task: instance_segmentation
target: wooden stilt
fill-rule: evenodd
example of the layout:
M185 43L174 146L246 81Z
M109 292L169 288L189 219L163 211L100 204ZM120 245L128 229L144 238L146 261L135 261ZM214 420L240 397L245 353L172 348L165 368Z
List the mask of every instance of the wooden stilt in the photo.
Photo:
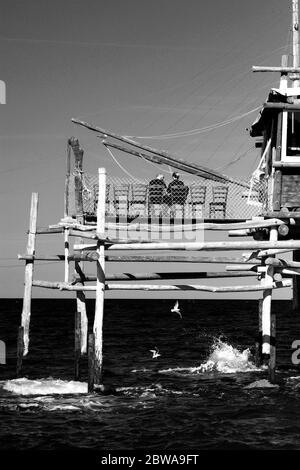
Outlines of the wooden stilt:
M24 342L23 338L24 334L24 329L21 325L18 329L17 344L17 358L16 375L17 379L19 376L20 378L22 366L22 362L24 351Z
M65 268L64 275L64 282L68 283L69 281L69 230L70 229L66 228L64 230L64 254L65 258L64 263L64 270Z
M23 302L22 317L21 324L24 329L24 350L23 354L24 356L28 354L29 342L29 333L31 310L31 299L32 287L34 264L34 259L26 260L25 271L25 281ZM32 193L31 204L29 229L27 247L27 255L35 255L35 246L37 223L38 199L38 193Z
M262 362L262 299L259 299L259 304L258 302L259 307L258 312L258 333L256 342L255 353L255 362L257 367L261 366Z
M80 325L81 333L80 337L81 339L81 355L82 355L86 354L87 350L87 340L88 324L88 320L86 310L86 297L84 292L82 291L76 291L77 308L80 313L80 321L81 327Z
M262 306L262 359L263 363L269 365L269 377L271 374L271 367L272 369L272 379L276 380L275 379L275 364L271 363L270 359L271 353L271 338L272 334L271 321L271 311L272 289L266 288L263 293ZM271 286L273 282L274 270L274 266L269 265L266 266L265 275L262 281L263 285L267 287ZM270 231L270 242L276 242L278 237L278 233L276 228L272 228ZM274 361L275 355L272 349L272 361Z
M88 335L88 393L92 393L94 390L94 384L95 376L94 378L95 366L95 338L93 333L92 333Z
M270 352L269 371L269 379L270 383L274 384L276 381L276 314L273 309L271 312L271 324L270 345Z
M95 313L93 330L95 337L95 370L94 372L95 384L99 385L102 384L103 349L103 324L104 304L105 282L105 260L104 243L99 241L97 242L97 252L99 255L97 262L97 272L96 295ZM99 182L99 191L97 211L97 231L102 232L105 228L105 207L106 185L106 172L105 168L98 168Z
M81 324L80 329L81 327L81 355L86 354L87 350L87 342L88 322L86 308L86 297L83 291L77 291L76 296L77 307L77 311L80 312ZM75 262L75 271L79 276L81 280L81 284L84 285L84 274L82 270L79 262Z
M74 376L75 380L79 380L80 370L80 365L81 345L81 313L77 311L76 313L75 311L75 325L74 346L74 355L75 363Z
M300 307L300 279L297 275L293 276L293 302L292 307L294 311L298 311ZM293 252L293 261L295 262L299 262L300 260L300 250L296 250L294 251Z

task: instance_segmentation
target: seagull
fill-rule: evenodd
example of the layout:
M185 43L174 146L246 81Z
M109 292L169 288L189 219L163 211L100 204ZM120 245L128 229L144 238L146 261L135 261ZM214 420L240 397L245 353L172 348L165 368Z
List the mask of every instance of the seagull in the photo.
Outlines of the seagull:
M160 352L159 351L157 347L154 348L156 349L151 349L150 352L152 353L152 357L153 359L158 357L162 355L158 353Z
M171 310L172 313L177 313L180 317L182 320L182 315L179 308L179 304L178 300L177 300L174 306Z

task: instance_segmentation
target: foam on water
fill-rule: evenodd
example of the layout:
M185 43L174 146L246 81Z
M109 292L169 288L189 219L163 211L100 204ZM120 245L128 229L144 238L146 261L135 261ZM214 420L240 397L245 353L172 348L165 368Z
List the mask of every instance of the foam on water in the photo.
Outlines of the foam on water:
M61 395L66 394L83 394L87 393L87 383L82 382L70 381L64 381L59 379L45 378L38 380L30 380L26 378L19 378L17 379L9 380L3 384L3 389L18 395L48 395L57 394Z
M216 371L226 373L247 372L252 371L259 370L253 363L251 360L251 353L249 349L241 351L229 344L220 340L221 339L216 339L212 347L208 360L200 365L200 372L208 372L216 370Z
M163 373L170 373L174 372L185 373L207 373L211 372L232 373L257 371L261 370L251 361L251 353L249 349L241 351L229 344L219 339L215 339L210 352L208 359L199 366L187 368L177 368L161 370L158 372Z

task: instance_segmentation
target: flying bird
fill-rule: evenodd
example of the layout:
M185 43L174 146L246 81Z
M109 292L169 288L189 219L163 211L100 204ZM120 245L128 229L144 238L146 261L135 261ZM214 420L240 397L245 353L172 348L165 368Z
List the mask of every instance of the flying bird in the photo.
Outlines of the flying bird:
M178 300L177 300L174 306L171 310L172 313L177 313L182 320L182 315L179 308L179 304Z
M152 353L152 357L153 359L158 357L161 356L157 347L154 348L156 349L151 349L150 352Z

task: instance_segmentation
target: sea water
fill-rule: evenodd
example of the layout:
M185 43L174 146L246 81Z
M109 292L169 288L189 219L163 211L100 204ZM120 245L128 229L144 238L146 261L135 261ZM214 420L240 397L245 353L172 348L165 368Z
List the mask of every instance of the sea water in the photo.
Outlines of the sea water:
M1 300L0 339L6 343L6 364L0 364L0 450L43 450L80 449L117 451L122 450L173 451L199 449L300 449L300 366L292 362L292 343L300 334L300 315L292 312L290 301L275 301L273 307L277 313L278 361L278 386L268 387L266 368L255 366L253 357L258 318L256 301L180 300L182 319L171 311L174 301L108 300L105 306L104 335L104 382L115 388L115 393L106 396L87 393L87 359L82 357L80 381L73 378L74 314L76 302L72 300L33 300L29 356L25 358L21 377L15 378L16 338L22 304L21 300ZM91 329L94 302L88 300L88 314ZM151 350L157 348L160 356L154 359Z

